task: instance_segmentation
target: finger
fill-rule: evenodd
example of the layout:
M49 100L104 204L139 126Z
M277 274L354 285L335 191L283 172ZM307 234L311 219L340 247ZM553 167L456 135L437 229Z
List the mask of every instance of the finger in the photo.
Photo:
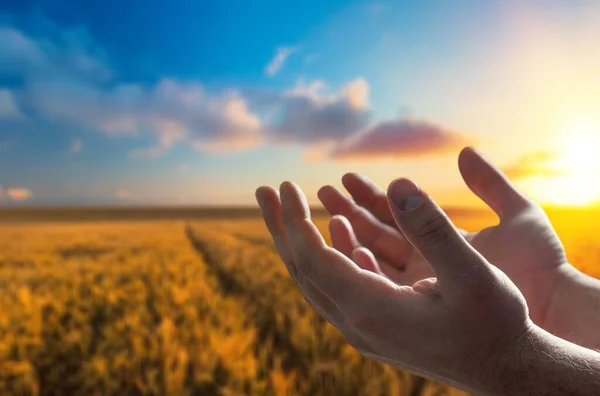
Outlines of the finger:
M256 197L263 214L266 225L273 238L277 250L293 279L296 280L296 269L292 252L289 245L284 229L281 212L281 203L279 193L272 188L263 186L256 190ZM308 283L304 285L304 295L309 303L323 316L332 323L338 323L344 321L344 316L335 304L312 284Z
M333 186L324 186L318 191L318 196L325 207L332 215L341 215L347 218L350 222L359 242L373 252L375 256L400 269L404 269L406 265L407 260L411 257L413 252L412 248L398 231L398 230L380 222L370 213L364 208L357 205Z
M330 220L329 227L333 247L349 258L352 258L352 253L359 245L351 225L347 219L340 215L336 215Z
M492 270L483 257L472 248L461 235L446 215L437 204L411 181L406 179L397 179L391 183L388 192L388 198L391 210L399 227L410 242L422 255L433 268L438 278L440 286L448 290L458 287L475 284L488 285L493 279Z
M367 249L363 247L359 247L354 249L351 255L353 260L359 267L363 269L380 275L386 277L386 276L382 271L374 255Z
M463 149L459 156L459 168L462 176L467 186L493 210L502 219L511 217L530 206L531 204L528 198L520 192L515 187L502 172L487 160L473 148L468 147Z
M261 186L256 191L255 195L261 209L265 223L273 239L277 251L292 277L295 280L297 272L294 262L294 258L285 233L282 217L281 208L281 202L279 194L275 189L265 186Z
M380 221L393 227L397 227L387 201L387 197L384 191L378 187L366 177L355 173L348 173L343 176L342 181L344 186L352 196L355 202L366 209L376 217Z
M297 268L299 286L302 288L306 282L311 282L334 302L341 310L348 309L354 309L357 303L364 306L365 303L379 301L382 297L381 293L395 290L395 285L391 282L382 278L369 277L352 261L336 250L327 246L323 238L316 227L310 219L310 212L303 193L294 183L286 182L281 185L280 192L282 200L282 212L284 226ZM356 299L360 295L360 302Z

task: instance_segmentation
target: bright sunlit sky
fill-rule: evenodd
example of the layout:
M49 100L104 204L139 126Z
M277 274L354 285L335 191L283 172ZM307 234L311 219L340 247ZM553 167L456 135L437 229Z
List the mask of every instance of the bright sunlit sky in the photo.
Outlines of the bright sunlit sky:
M461 181L456 162L460 149L468 143L480 149L528 193L545 204L586 205L600 200L600 1L485 1L455 0L379 2L329 1L222 1L108 0L98 1L52 0L37 2L0 0L0 205L208 204L215 205L254 204L254 189L261 184L277 185L284 180L294 180L304 188L311 202L316 202L316 190L323 184L340 185L340 177L347 171L363 172L384 187L396 176L411 177L443 205L466 206L478 204Z

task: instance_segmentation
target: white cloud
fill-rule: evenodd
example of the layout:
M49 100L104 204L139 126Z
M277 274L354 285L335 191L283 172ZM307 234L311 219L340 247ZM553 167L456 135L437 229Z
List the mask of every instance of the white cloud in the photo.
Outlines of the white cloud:
M12 27L0 26L0 52L3 58L0 64L0 77L18 77L23 83L19 90L19 99L26 98L28 117L18 121L21 128L38 131L45 128L87 130L117 137L150 135L153 139L148 146L131 150L130 155L137 158L153 158L161 156L177 145L187 145L206 153L223 155L247 150L260 144L266 139L276 142L290 142L304 145L315 159L326 148L344 145L333 151L338 156L370 154L359 148L348 146L349 142L358 139L371 123L368 82L362 78L357 78L338 88L331 89L322 81L301 82L291 89L280 92L263 90L241 92L234 89L216 92L207 89L199 81L183 81L164 77L153 85L138 83L123 83L113 80L114 74L108 65L104 52L82 28L61 31L52 23L47 37L34 37ZM265 69L266 75L272 76L278 73L292 54L298 51L298 47L280 47ZM22 114L12 91L0 89L0 119ZM393 138L387 133L395 128L378 128L371 126L378 141L363 142L374 154L386 148L375 145ZM406 132L406 125L393 125L400 128L411 142L421 142L423 137ZM73 140L69 147L69 153L78 154L83 148L83 141Z
M23 116L18 106L13 93L7 89L0 89L0 119L15 119L22 118Z
M265 68L265 74L270 77L275 75L282 69L285 64L287 60L293 53L297 52L297 47L282 46L277 49L276 53L273 58Z
M5 74L37 79L78 78L88 79L94 81L108 81L114 74L104 60L105 56L104 51L94 42L85 28L81 27L62 30L49 22L43 36L34 37L20 30L10 26L0 26L0 53L2 53L2 61L0 65L0 73Z

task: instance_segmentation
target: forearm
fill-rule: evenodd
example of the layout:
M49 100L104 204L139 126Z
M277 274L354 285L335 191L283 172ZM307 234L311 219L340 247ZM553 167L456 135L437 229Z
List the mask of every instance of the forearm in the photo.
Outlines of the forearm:
M500 385L495 394L500 395L529 396L563 395L586 396L598 395L600 388L600 353L568 342L552 335L537 327L536 330L519 340L514 357L504 362L505 369L501 378Z
M585 275L571 266L565 266L562 270L561 281L557 284L544 327L548 331L557 336L582 346L592 349L600 349L600 303L600 280Z

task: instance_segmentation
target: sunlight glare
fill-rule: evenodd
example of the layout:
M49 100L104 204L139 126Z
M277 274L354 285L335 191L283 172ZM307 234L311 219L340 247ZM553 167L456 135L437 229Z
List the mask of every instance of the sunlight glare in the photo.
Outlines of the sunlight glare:
M537 180L533 182L531 187L544 202L557 205L582 206L592 204L600 200L600 184L599 180L600 170L600 126L591 122L577 122L571 124L566 130L559 144L558 155L552 162L552 169L556 171L557 175L549 179Z

